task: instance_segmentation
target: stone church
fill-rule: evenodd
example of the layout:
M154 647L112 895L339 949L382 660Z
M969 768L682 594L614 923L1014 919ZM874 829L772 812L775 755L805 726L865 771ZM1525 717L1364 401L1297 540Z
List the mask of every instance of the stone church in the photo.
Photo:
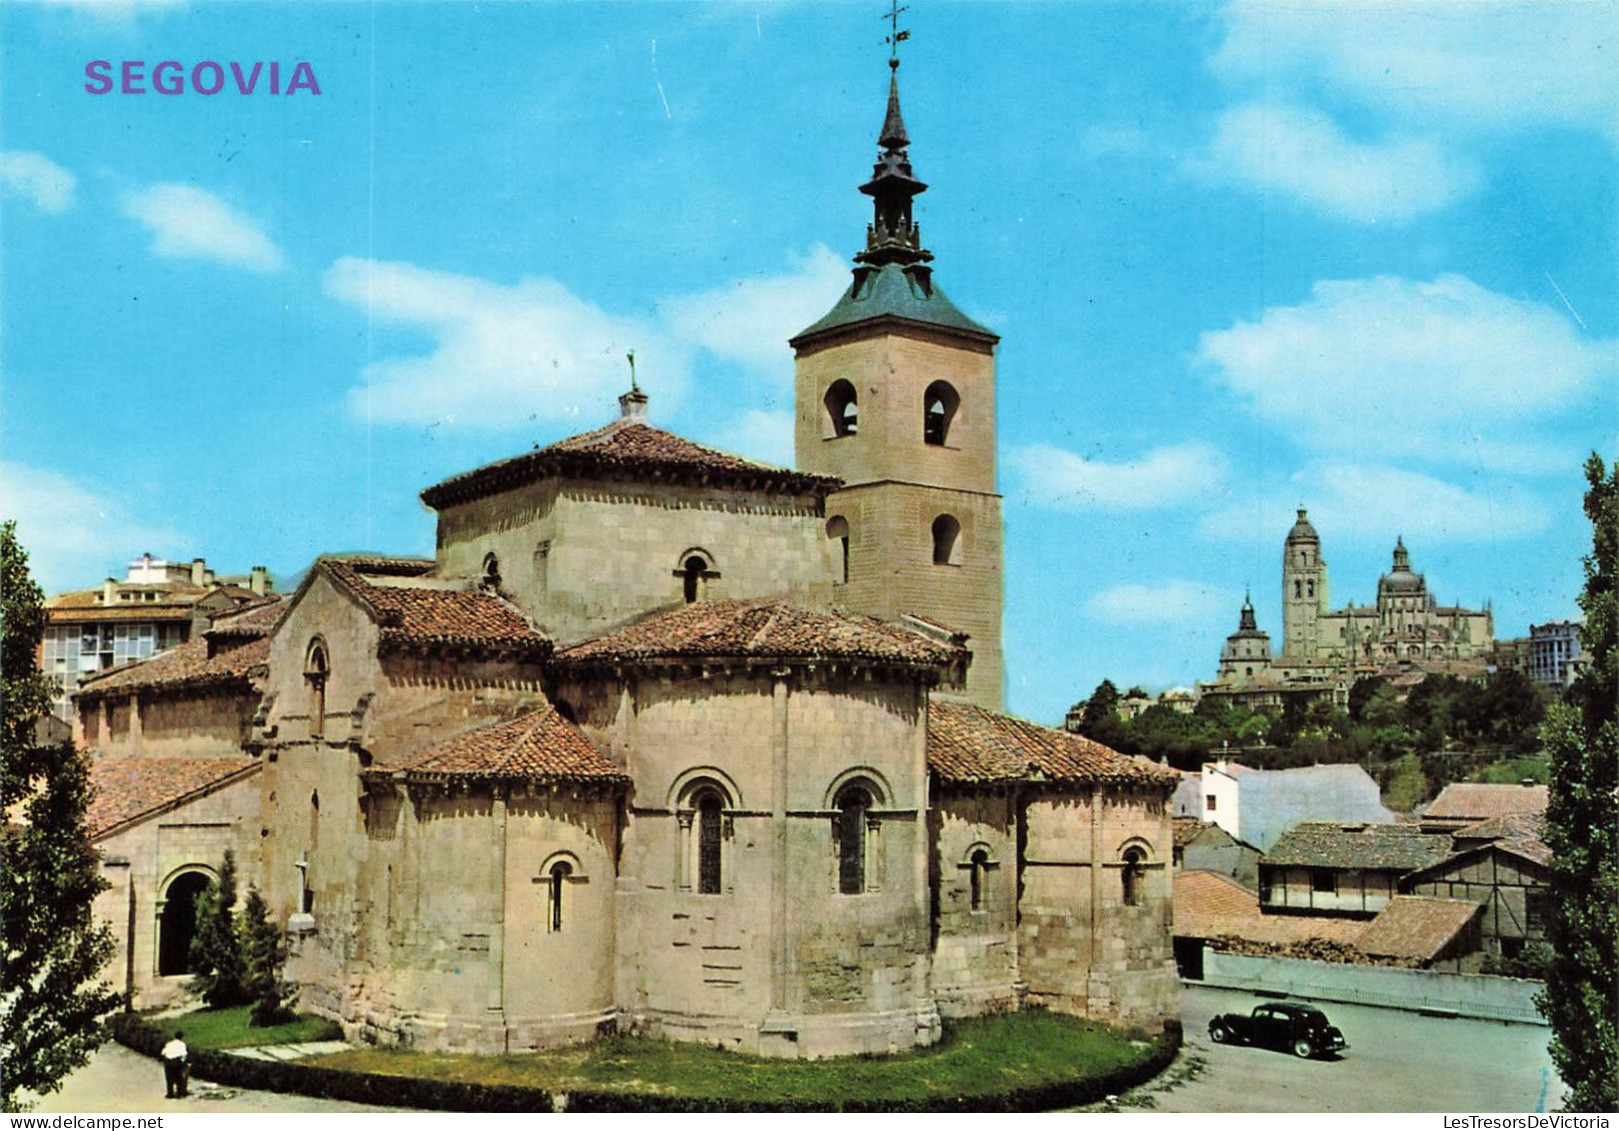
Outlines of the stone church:
M1171 944L1169 772L1073 735L1002 714L1002 529L995 471L995 334L961 313L938 287L911 208L920 192L893 78L874 170L863 186L874 211L846 293L795 339L796 471L769 467L704 447L653 425L647 396L632 386L607 425L444 480L421 494L438 519L435 557L320 557L295 595L225 614L183 648L88 680L77 695L82 742L97 753L92 824L112 887L99 902L122 942L116 979L146 1004L183 985L196 899L228 847L287 928L301 1007L336 1018L353 1039L482 1052L527 1050L627 1030L787 1057L889 1052L935 1042L943 1019L1035 1005L1154 1028L1179 1013Z

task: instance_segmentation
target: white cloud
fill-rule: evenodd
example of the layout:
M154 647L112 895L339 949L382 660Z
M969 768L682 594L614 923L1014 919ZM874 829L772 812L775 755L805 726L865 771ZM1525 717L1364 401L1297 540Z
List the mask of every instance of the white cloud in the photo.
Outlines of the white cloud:
M792 465L794 457L794 415L791 411L751 409L720 423L718 427L697 434L699 439L725 451L751 459L783 467Z
M1197 355L1220 383L1251 402L1257 412L1303 445L1317 450L1417 457L1440 462L1462 460L1494 467L1547 470L1569 454L1533 441L1533 425L1571 407L1590 390L1611 389L1619 367L1619 341L1583 339L1567 319L1546 305L1492 293L1460 275L1445 275L1426 283L1391 276L1316 283L1309 300L1296 306L1268 308L1257 320L1202 334Z
M1542 124L1589 126L1619 137L1619 82L1614 51L1619 34L1619 7L1603 2L1492 0L1360 0L1354 3L1277 3L1273 0L1234 0L1225 8L1226 38L1214 58L1215 69L1231 77L1322 79L1366 102L1430 124L1435 118L1486 129Z
M1268 521L1302 503L1319 529L1340 544L1357 542L1381 548L1399 533L1411 544L1490 543L1536 535L1547 528L1551 519L1541 501L1514 483L1475 475L1473 485L1463 486L1425 474L1385 465L1367 466L1330 462L1307 466L1289 480L1286 488L1267 491L1259 501L1211 512L1200 521L1201 533L1218 539L1251 540L1256 536L1255 514L1269 516ZM1268 525L1262 537L1272 536Z
M786 341L826 313L850 281L848 263L823 245L816 245L806 256L793 256L787 271L779 275L742 278L722 287L692 295L667 298L658 304L660 315L672 336L699 346L720 358L763 369L785 367L792 360Z
M686 351L650 323L613 316L580 299L552 279L524 279L510 286L396 262L382 262L346 257L335 262L323 278L326 294L365 310L376 323L413 328L435 339L430 353L373 360L364 369L365 384L350 391L349 404L356 413L377 422L456 425L502 431L533 421L595 420L628 383L627 351L635 350L639 375L655 399L678 394L685 381Z
M146 227L153 237L153 252L162 257L206 259L263 273L278 271L284 265L281 251L255 222L209 192L191 185L159 184L128 193L123 200L123 212Z
M1268 192L1291 194L1306 204L1342 219L1363 223L1401 223L1442 208L1477 189L1482 177L1473 162L1448 154L1430 141L1411 137L1392 137L1371 145L1346 138L1331 119L1317 110L1280 105L1252 103L1230 108L1221 115L1207 151L1189 163L1193 171L1212 179L1246 181Z
M0 183L9 191L30 200L38 209L50 214L61 214L73 205L76 179L72 173L37 152L10 150L0 152Z
M1131 583L1118 585L1095 594L1085 602L1084 611L1090 618L1110 624L1153 626L1187 626L1225 616L1237 605L1231 595L1206 583L1180 579L1174 579L1148 584Z
M147 524L130 517L128 503L112 498L89 485L53 472L0 461L0 519L16 519L18 539L30 555L30 572L48 595L68 589L90 587L106 575L109 555L127 554L129 559L149 550L161 554L165 546L184 545L187 539L159 526Z
M1128 510L1177 505L1199 497L1216 488L1227 472L1227 460L1218 450L1205 443L1194 441L1152 450L1137 461L1113 463L1087 458L1044 444L1012 448L1007 461L1018 475L1023 493L1035 504L1065 510L1101 509Z

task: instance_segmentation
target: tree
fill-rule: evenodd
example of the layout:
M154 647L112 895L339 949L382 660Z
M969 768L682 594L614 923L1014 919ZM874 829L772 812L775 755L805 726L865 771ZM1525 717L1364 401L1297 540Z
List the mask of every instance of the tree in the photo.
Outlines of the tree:
M240 934L245 971L244 990L253 1003L251 1024L255 1026L276 1025L292 1018L290 1006L294 991L282 978L286 952L283 934L272 921L267 905L256 885L251 885L243 912Z
M1619 596L1619 466L1610 475L1594 453L1586 465L1585 513L1594 527L1593 553L1585 559L1586 582L1579 603L1587 619L1580 638L1590 663L1573 688L1569 703L1551 709L1545 730L1552 771L1544 836L1552 852L1547 936L1554 955L1538 1005L1552 1028L1551 1055L1570 1090L1566 1105L1578 1112L1608 1112L1619 1108L1619 861L1619 724L1615 714L1619 693Z
M122 1001L106 982L93 982L115 950L110 929L94 920L93 899L106 885L84 821L91 790L87 763L71 743L37 746L34 727L49 709L54 685L38 671L36 656L45 626L44 595L29 575L26 552L16 540L14 522L0 523L0 816L0 989L0 1107L16 1111L21 1090L43 1095L56 1090L67 1073L84 1064L106 1036L99 1019Z
M211 882L199 898L197 905L197 930L192 942L189 958L194 974L192 989L201 994L210 1007L219 1008L242 1004L250 1000L246 990L243 951L235 910L237 896L234 854L227 848L217 880Z
M1126 737L1125 725L1117 712L1120 698L1116 685L1110 680L1104 679L1085 703L1079 733L1114 749L1120 748Z

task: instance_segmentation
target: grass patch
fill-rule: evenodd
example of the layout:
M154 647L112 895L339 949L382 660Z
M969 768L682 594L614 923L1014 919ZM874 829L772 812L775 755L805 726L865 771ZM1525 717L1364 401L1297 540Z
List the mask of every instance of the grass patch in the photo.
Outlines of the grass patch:
M584 1091L607 1094L682 1097L698 1101L765 1102L805 1106L836 1105L856 1099L868 1104L913 1103L941 1097L1003 1094L1105 1075L1146 1061L1154 1055L1155 1042L1096 1023L1036 1010L967 1020L951 1024L939 1046L892 1056L805 1061L758 1058L693 1044L629 1037L606 1038L585 1046L518 1055L478 1056L381 1048L356 1049L304 1062L318 1067L380 1075L541 1089L551 1093Z
M273 1026L255 1027L250 1024L251 1004L223 1009L205 1009L151 1023L169 1035L176 1029L183 1031L186 1044L192 1050L210 1050L340 1039L342 1035L340 1026L326 1019L312 1016L299 1016L290 1022Z
M1539 785L1549 782L1550 760L1546 754L1530 754L1493 762L1483 768L1475 775L1473 780L1486 783L1517 785L1528 779Z

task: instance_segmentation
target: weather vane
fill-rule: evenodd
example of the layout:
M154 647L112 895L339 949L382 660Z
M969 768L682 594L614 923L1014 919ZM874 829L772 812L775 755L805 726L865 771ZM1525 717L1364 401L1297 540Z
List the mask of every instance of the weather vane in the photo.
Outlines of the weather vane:
M898 29L899 15L909 10L909 6L899 4L897 0L890 0L890 11L882 16L890 23L890 33L884 40L890 47L890 69L897 69L899 65L898 52L898 45L910 38L911 31Z
M630 372L632 391L639 392L636 376L635 357L635 351L632 349L627 352L626 356Z

